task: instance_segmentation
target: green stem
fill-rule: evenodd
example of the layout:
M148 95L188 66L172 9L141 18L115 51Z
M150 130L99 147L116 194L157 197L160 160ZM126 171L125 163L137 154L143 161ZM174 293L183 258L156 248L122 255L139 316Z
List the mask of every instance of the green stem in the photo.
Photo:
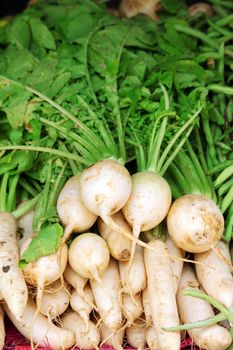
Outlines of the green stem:
M233 184L230 189L227 194L226 194L222 200L220 208L222 213L224 214L229 207L233 201Z
M30 185L26 179L21 177L19 180L19 185L24 189L31 195L34 197L35 196L38 194L37 190L36 190Z
M67 166L67 162L64 162L63 166L62 166L61 170L58 175L54 184L48 200L48 208L56 206L56 204L57 198L62 187L66 180L66 178L64 175L65 170Z
M179 32L189 35L201 40L202 41L207 44L211 47L218 49L219 45L214 41L210 39L208 35L207 35L202 32L195 29L193 29L189 27L180 25L181 24L175 24L175 29Z
M7 209L7 188L9 176L9 174L8 172L4 174L2 178L0 190L0 211L6 211Z
M209 84L207 87L207 89L216 93L221 93L229 95L233 95L233 89L232 87L216 84Z
M18 219L35 207L37 203L40 198L41 194L37 194L34 198L28 201L23 205L13 211L12 210L12 215L17 219Z
M17 195L16 191L20 175L21 174L12 175L14 176L12 177L14 178L10 177L9 182L9 190L7 198L7 206L6 204L7 211L11 212L15 209L16 203L16 195Z
M233 165L233 160L231 159L229 160L228 160L223 163L219 164L215 166L210 169L209 168L208 174L212 175L217 173L220 172L226 168L231 165Z

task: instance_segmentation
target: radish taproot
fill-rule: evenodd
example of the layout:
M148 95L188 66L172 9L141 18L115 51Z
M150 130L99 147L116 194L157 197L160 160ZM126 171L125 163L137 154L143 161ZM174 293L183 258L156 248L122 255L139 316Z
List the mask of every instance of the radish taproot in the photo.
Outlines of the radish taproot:
M165 242L167 247L168 252L170 256L175 283L175 287L176 291L177 291L183 268L184 261L183 260L185 253L182 249L178 248L170 238L168 234Z
M143 313L143 308L141 292L135 295L126 294L124 293L122 298L123 300L122 306L123 312L123 314L126 319L126 326L128 327L132 325Z
M143 307L145 318L145 319L147 326L152 326L153 324L152 316L151 312L151 308L149 295L148 286L146 286L146 287L142 292L142 301Z
M185 263L182 275L180 281L177 295L177 299L180 317L184 323L193 323L204 320L208 319L214 316L214 312L210 304L206 301L201 299L186 295L184 295L185 290L200 290L200 286L199 282L196 277L195 273L191 266ZM228 330L218 325L205 326L207 327L189 329L188 332L191 337L196 344L201 348L207 350L225 350L231 344L232 340L231 336Z
M159 345L157 331L156 327L152 326L149 326L146 331L146 341L149 348L149 349L154 350L160 350L160 346Z
M128 344L134 348L138 350L142 350L146 348L146 325L145 320L141 319L137 319L133 324L126 328L126 336Z
M157 252L147 249L144 250L144 256L146 269L148 289L153 323L157 330L158 341L160 350L175 350L175 349L179 350L181 341L179 332L170 333L163 330L163 328L171 325L178 326L179 324L179 319L176 301L176 289L174 277L171 260L168 254L168 250L165 242L157 239L149 242L149 245L153 246L157 251Z
M87 209L83 203L81 199L80 188L80 179L81 175L80 174L73 176L66 182L59 195L57 201L57 209L58 215L62 223L65 228L63 237L62 238L64 243L70 236L72 232L79 233L84 232L90 229L93 225L97 218L97 216Z
M67 263L64 273L65 280L73 287L80 296L83 296L84 294L84 288L88 280L88 279L81 276L72 269L69 263Z
M69 247L69 263L72 269L82 277L84 278L93 279L100 282L100 276L104 274L108 267L109 263L110 256L109 252L108 247L104 239L96 234L92 233L83 233L77 237L73 240Z
M29 296L27 304L22 317L22 321L20 322L16 319L13 313L11 312L6 304L4 304L4 309L7 315L16 328L25 338L29 340L33 343L38 346L45 347L49 346L55 350L63 350L72 347L75 343L74 333L56 326L40 313L37 313L37 308L33 301L31 296Z
M203 253L199 253L195 254L195 260L199 264L195 264L196 272L199 281L206 293L218 300L228 308L233 305L233 279L231 265L231 261L229 249L228 245L222 241L218 241L215 246L217 251L211 249L208 251Z
M19 322L22 317L25 308L27 304L28 295L28 291L27 287L22 271L18 268L19 258L19 252L17 240L16 235L17 228L17 224L16 220L12 214L8 212L0 212L0 292L12 313Z
M114 332L111 330L102 322L99 329L100 329L101 345L107 345L113 347L113 349L118 350L123 350L123 345L125 331L123 326L118 330L114 331Z

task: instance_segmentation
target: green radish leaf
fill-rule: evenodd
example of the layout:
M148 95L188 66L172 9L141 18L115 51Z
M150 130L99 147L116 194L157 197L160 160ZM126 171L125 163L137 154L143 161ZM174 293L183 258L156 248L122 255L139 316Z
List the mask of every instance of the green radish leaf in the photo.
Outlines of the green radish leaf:
M30 29L28 23L23 20L22 18L18 17L12 24L8 29L8 31L7 33L9 42L20 46L25 48L28 49L29 47L30 42L31 38Z
M43 22L38 18L31 18L29 22L32 34L32 37L33 39L38 45L43 47L47 49L55 50L56 48L56 44L53 35L44 22Z
M55 224L49 225L42 229L35 238L33 238L29 246L22 255L19 262L19 267L24 268L28 263L36 261L38 258L55 253L59 247L61 243L61 238L63 234L63 228L60 224L56 223Z
M13 151L10 153L0 158L0 175L1 175L7 172L12 175L30 170L33 166L36 154L36 152L19 150L21 151Z

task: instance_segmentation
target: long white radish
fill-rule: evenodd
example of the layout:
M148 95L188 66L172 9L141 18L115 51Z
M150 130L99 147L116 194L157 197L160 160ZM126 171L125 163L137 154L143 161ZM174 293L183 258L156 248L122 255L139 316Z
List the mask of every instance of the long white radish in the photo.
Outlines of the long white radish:
M99 281L101 276L106 271L109 264L110 255L109 252L108 247L104 239L96 234L92 233L84 233L75 238L72 242L69 248L69 263L73 270L81 276L85 278L92 279Z
M135 321L136 320L143 314L143 310L142 299L141 293L137 293L139 294L133 296L129 294L123 294L123 303L122 307L123 311L123 314L126 319L126 324L128 327L132 325Z
M143 254L143 248L139 246L136 246L135 253L133 257L132 256L132 261L125 262L119 261L119 268L121 281L123 288L124 293L135 295L142 291L145 288L146 284L146 274L144 261Z
M146 324L148 327L153 325L153 323L151 309L149 294L148 287L146 287L142 292L142 301L143 307L145 318Z
M2 306L0 304L0 350L2 350L4 348L5 340L5 332L4 315L4 311Z
M113 349L118 350L123 350L123 345L125 331L123 326L118 330L114 331L114 332L109 329L104 323L101 323L100 326L100 330L101 344L103 344L111 346Z
M166 243L167 249L170 256L175 283L175 290L177 291L183 268L183 263L184 265L183 259L185 255L185 253L182 249L178 248L168 235L167 234Z
M94 214L101 217L106 224L109 224L109 220L110 216L119 211L125 204L129 197L132 186L130 174L126 168L118 162L114 160L107 159L99 161L82 172L80 181L81 197L85 206Z
M127 328L126 329L126 336L128 344L134 348L140 350L142 350L146 348L146 327L145 320L141 319L137 319L139 320L135 320L134 324L133 324Z
M169 234L171 238L179 248L189 252L196 253L204 252L212 248L215 243L221 238L224 230L224 218L218 206L209 198L199 194L194 194L190 195L185 195L175 200L172 205L167 216L167 225Z
M171 205L172 197L170 186L164 178L152 171L142 171L144 172L139 172L132 175L132 190L128 200L122 210L126 219L133 229L133 237L138 238L141 231L147 231L159 225L165 218ZM133 243L132 255L134 255L135 245L135 240Z
M132 247L132 241L127 238L118 231L111 228L99 217L97 222L100 235L106 240L111 255L116 259L120 261L128 261L130 258ZM123 231L127 232L132 235L132 229L125 219L121 210L112 216L112 218L118 227L120 227Z
M63 284L59 279L48 286L44 292L42 298L41 303L39 306L39 311L44 315L51 321L54 320L65 312L69 305L70 299L70 295L68 286Z
M31 210L22 216L18 219L18 230L17 230L19 234L18 236L18 240L19 248L21 248L22 244L30 237L32 236L33 232L33 219L35 210L33 209ZM22 203L17 207L19 207L25 204L26 203Z
M80 296L83 296L84 294L84 288L88 280L88 279L81 276L72 269L69 263L67 263L64 273L65 280L73 287Z
M29 340L36 345L43 347L49 347L55 350L62 350L67 349L71 347L75 344L75 339L73 333L64 329L57 327L44 316L40 313L36 315L36 306L33 302L30 296L22 318L22 322L19 322L15 317L6 304L4 304L4 308L8 317L17 329L25 338Z
M228 308L233 305L233 279L232 272L229 266L231 263L229 248L227 244L221 241L218 241L215 246L216 248L222 256L219 256L213 249L203 253L199 253L195 254L195 260L201 264L195 264L196 271L198 279L204 289L206 293L218 300Z
M18 268L19 256L19 252L17 240L16 235L17 227L17 223L13 215L7 212L0 212L0 292L8 305L9 308L15 316L17 320L20 320L27 304L28 295L28 291L24 277L22 271Z
M191 266L185 263L179 285L177 296L178 307L180 316L183 322L186 323L195 322L205 320L214 316L214 312L211 306L207 301L197 298L183 295L183 293L186 289L199 290L200 286L194 271ZM228 330L218 325L213 325L211 326L191 329L187 331L191 337L196 344L201 348L207 350L224 350L230 345L232 340L230 334Z
M89 324L90 314L92 312L94 303L94 298L92 290L89 284L87 284L84 288L84 296L81 296L74 288L71 294L70 301L70 305L73 310L74 311L79 314L79 315L83 320L87 329Z
M150 326L146 331L146 341L149 348L149 349L154 350L160 350L160 348L158 340L157 330L154 326Z
M89 321L88 329L86 329L86 327L82 318L75 312L71 310L68 310L65 314L62 319L63 328L68 330L74 333L75 337L75 345L81 349L87 349L85 350L96 348L94 349L98 349L98 346L100 342L100 333L98 329L95 324L91 321Z
M73 232L78 233L84 232L90 229L93 225L97 218L97 216L90 211L83 203L81 199L80 188L80 180L81 174L77 175L73 176L66 182L59 195L57 201L57 209L58 215L62 223L65 228L63 238L62 238L64 243L67 240Z
M122 299L120 278L119 274L118 265L116 261L112 258L111 258L107 269L101 277L101 283L94 280L90 280L90 282L98 312L102 320L109 329L114 332L121 327L122 323Z
M174 326L179 326L179 319L176 301L176 291L174 277L171 260L168 254L168 250L165 242L158 240L153 240L148 243L158 252L147 249L144 250L144 256L146 269L148 290L149 294L153 323L157 330L158 341L160 350L179 350L181 341L179 332L169 333L162 330L163 327Z
M66 244L63 244L55 253L45 256L40 257L39 259L34 262L28 264L23 270L24 277L27 282L28 283L37 287L36 301L38 309L39 309L41 303L44 287L52 283L58 279L61 278L66 267L68 256L68 249ZM30 238L25 241L21 248L21 255L26 250L32 240Z

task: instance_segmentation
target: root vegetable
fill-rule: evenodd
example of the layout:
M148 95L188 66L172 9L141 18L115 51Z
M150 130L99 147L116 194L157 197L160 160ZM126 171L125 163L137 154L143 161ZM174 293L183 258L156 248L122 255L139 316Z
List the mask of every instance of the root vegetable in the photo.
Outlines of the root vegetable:
M19 256L18 245L16 235L17 223L13 215L7 212L0 212L0 292L8 305L9 308L14 315L17 320L20 320L27 304L28 292L26 284L23 275L22 271L18 268Z
M22 245L30 236L31 238L33 231L33 218L35 210L31 210L18 219L18 231L20 231L20 234L18 242L19 246L20 249ZM19 207L24 204L23 202Z
M75 312L71 310L68 310L62 319L62 323L64 328L72 332L75 336L75 345L79 347L81 349L93 349L93 348L97 349L100 341L100 335L99 331L96 326L93 322L89 320L89 325L87 330L82 318Z
M184 323L196 322L210 318L214 316L213 310L211 306L207 301L197 298L183 295L183 292L187 289L199 290L199 283L197 279L194 271L191 266L186 264L184 267L179 286L178 290L177 299L179 311L181 318ZM224 350L230 345L232 340L229 332L224 328L218 325L208 326L209 327L196 328L188 330L188 332L191 337L196 344L203 349L208 350Z
M100 326L100 330L101 342L104 344L106 344L113 347L113 349L118 350L123 350L123 343L125 331L124 332L124 327L121 327L121 329L114 332L112 332L103 322Z
M84 278L75 272L68 263L63 274L66 280L77 292L80 296L83 296L84 294L84 288L87 282L87 280L88 279Z
M147 277L147 282L149 294L153 323L156 327L159 345L160 350L180 350L180 333L178 332L171 333L163 331L162 328L173 325L175 326L179 325L179 318L178 314L175 294L176 294L174 278L171 261L168 255L168 251L165 243L160 240L155 240L148 242L157 252L147 249L144 250L144 255Z
M65 228L63 238L63 243L67 240L73 232L78 233L84 232L90 229L98 217L90 211L90 210L86 208L81 199L80 188L80 179L81 175L80 174L70 178L65 184L60 193L58 197L57 204L57 209L58 215L62 223Z
M137 293L139 294L133 296L129 294L123 294L123 304L122 309L123 307L123 314L125 317L127 321L127 323L126 323L128 327L132 325L143 313L143 309L141 293Z
M144 261L143 256L143 248L139 246L136 246L135 253L133 257L132 258L132 262L124 262L120 261L119 264L119 268L121 281L123 288L124 293L135 295L142 291L145 288L146 284L146 274Z
M153 323L151 311L151 308L149 294L148 287L147 287L143 290L142 295L142 300L143 308L145 316L145 318L147 326L151 326Z
M110 254L106 243L103 238L93 233L84 233L75 238L72 242L69 248L69 263L72 269L81 276L85 278L93 279L99 281L101 277L107 269L109 264Z
M42 347L46 347L49 345L51 349L58 350L62 350L67 349L71 347L75 344L75 341L73 333L64 329L60 328L56 326L52 323L44 316L40 314L36 314L36 306L32 300L30 296L27 305L23 314L22 322L17 321L15 317L6 304L4 306L7 315L19 332L27 339L31 340L34 344Z
M106 240L111 255L116 259L120 261L128 261L130 258L132 246L132 241L131 241L123 235L117 231L112 229L107 225L104 222L101 218L98 218L98 227L100 235ZM130 226L126 221L121 210L112 216L112 218L117 225L118 226L130 234L132 234L132 230Z
M160 350L158 339L157 333L157 329L153 326L150 326L146 331L146 341L149 348L149 349L154 350Z
M90 280L91 287L92 289L96 305L101 319L110 330L114 332L121 327L122 323L122 313L121 309L122 305L121 288L118 266L117 262L111 257L107 270L101 277L101 283L94 280Z
M192 253L200 253L209 250L222 236L224 229L224 218L218 206L211 200L207 197L197 194L183 196L174 201L168 214L167 219L168 232L171 238L179 248Z
M127 341L129 344L131 346L136 349L141 350L146 348L146 325L144 320L142 319L137 319L139 320L135 320L134 324L133 324L127 328L126 329L126 335Z
M229 266L231 263L229 248L227 244L221 241L216 244L216 248L222 256L222 257L218 255L216 251L212 250L202 253L195 254L195 260L200 263L195 265L197 276L199 281L206 292L208 294L218 300L228 308L232 306L233 302L233 279L232 272ZM227 266L226 260L229 264Z
M183 268L183 261L182 259L184 258L185 252L176 246L169 236L167 236L166 243L167 248L170 256L174 256L175 258L170 257L174 276L175 286L175 290L177 291Z

